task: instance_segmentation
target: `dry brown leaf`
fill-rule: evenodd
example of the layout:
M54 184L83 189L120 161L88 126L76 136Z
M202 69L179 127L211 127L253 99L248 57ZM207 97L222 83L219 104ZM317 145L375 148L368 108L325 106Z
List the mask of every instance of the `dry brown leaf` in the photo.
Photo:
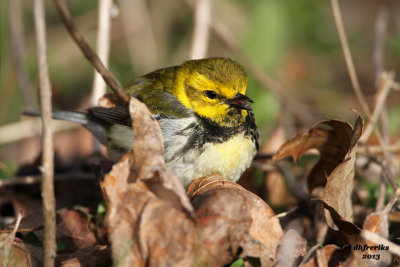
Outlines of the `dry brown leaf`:
M112 93L108 93L99 98L97 106L99 107L112 108L110 107L120 106L124 104L121 100L116 94Z
M388 239L389 235L389 228L388 217L386 213L382 212L373 212L366 218L363 224L363 230L367 230L376 233L384 238ZM375 251L369 250L368 253L371 254L379 255L379 264L389 265L391 261L391 254L386 250L379 250ZM375 246L380 245L367 240L366 243L369 246Z
M363 239L360 235L361 231L362 230L351 222L347 221L336 211L334 207L331 206L322 200L321 201L322 203L324 208L329 212L331 219L332 217L333 222L337 227L339 231L340 232L346 237L347 241L351 244L357 244L364 243Z
M342 162L328 175L322 198L325 202L335 209L345 220L352 222L353 220L353 213L351 197L353 192L354 174L356 145L362 133L363 127L363 121L360 116L356 120L354 129L349 137L350 139L350 144L346 151L346 154ZM333 224L332 220L327 212L324 213L328 224L333 229Z
M94 245L98 242L95 234L92 230L91 222L89 221L87 216L84 212L76 210L63 209L58 211L57 210L56 218L57 222L56 229L57 243L65 245L65 251L73 251L77 249L86 247Z
M262 266L269 266L274 262L276 249L283 232L278 220L270 207L264 201L254 194L246 190L238 184L225 180L220 175L211 175L194 181L189 189L189 193L198 218L198 225L202 240L203 247L208 266L222 266L229 263L237 257L243 258L248 257L256 258L260 260Z
M151 114L143 104L136 99L132 98L130 104L130 113L132 120L132 126L135 136L132 146L134 149L130 151L117 163L113 167L110 173L106 175L103 185L108 198L107 213L107 226L112 248L113 260L120 266L190 266L199 261L199 239L194 217L193 209L183 187L176 177L165 170L161 132L156 120L153 119Z
M304 153L313 148L319 151L321 156L319 162L314 167L308 177L308 187L309 191L318 186L325 186L326 182L326 177L341 163L346 159L345 157L352 145L352 136L354 135L352 127L349 123L337 120L320 121L309 130L301 132L295 137L284 144L280 148L274 156L273 160L279 160L291 155L296 162Z
M7 266L30 267L38 267L42 265L42 263L31 255L28 250L25 246L24 243L16 239L17 240L12 243L12 245L8 255L3 255L4 246L0 247L1 252L0 255L0 265L3 266Z
M373 212L366 218L363 224L363 229L366 230L376 233L385 238L388 238L389 234L389 230L388 217L386 213L380 212Z
M324 190L322 199L332 207L343 217L348 221L352 221L353 217L351 198L353 188L354 170L355 155L356 145L362 133L363 127L363 119L358 115L354 129L349 123L336 120L323 121L318 123L308 131L299 133L296 137L282 145L278 151L274 156L274 160L278 160L290 155L296 160L307 151L313 148L318 150L321 156L319 161L313 168L308 178L308 188L310 192L317 186L324 186ZM329 227L334 228L334 225L330 217L329 213L325 212Z
M144 181L137 181L134 183L127 183L130 173L130 167L129 163L131 152L120 161L114 165L111 173L107 174L105 180L105 187L109 200L109 205L107 208L107 224L109 236L112 246L112 253L114 262L118 262L118 266L189 266L194 263L199 245L198 236L195 222L180 209L178 209L171 203L163 199L158 198L149 188Z
M323 207L329 211L334 223L338 228L340 233L342 233L346 238L349 244L350 256L346 259L345 264L347 266L387 266L391 261L391 255L387 250L379 249L366 249L365 246L378 246L378 245L364 239L361 235L361 229L355 225L340 216L333 207L322 201ZM380 213L372 213L365 221L363 226L364 230L367 230L375 232L387 237L388 233L388 227L387 218L383 217Z

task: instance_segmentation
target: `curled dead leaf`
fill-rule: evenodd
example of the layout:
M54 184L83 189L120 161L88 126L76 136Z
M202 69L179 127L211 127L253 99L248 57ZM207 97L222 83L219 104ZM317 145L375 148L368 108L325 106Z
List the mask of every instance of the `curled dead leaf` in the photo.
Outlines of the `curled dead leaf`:
M353 148L360 136L362 131L362 127L363 123L361 117L358 117L356 121L356 128L354 131L352 126L349 123L337 120L329 120L320 122L307 131L302 131L293 138L282 145L273 157L275 161L280 160L288 156L292 156L295 161L299 159L304 153L311 149L317 149L320 153L321 157L319 161L314 167L310 173L308 179L308 187L309 191L318 186L324 186L326 183L326 177L335 169L337 165L344 161L349 150ZM357 125L361 125L360 129Z
M355 126L349 137L350 142L345 155L343 161L338 164L331 173L327 176L327 180L322 197L323 200L332 207L346 220L352 222L353 220L352 196L355 170L356 146L358 141L362 134L363 128L363 121L360 116L356 120ZM332 221L327 211L325 214L328 224L332 228L333 226Z
M238 184L225 180L220 175L212 175L195 180L192 184L189 190L189 194L198 218L198 226L202 239L202 243L207 262L211 266L222 266L229 263L236 258L244 258L249 257L258 259L262 266L269 266L274 262L276 249L283 232L277 218L272 210L264 201L254 194L246 190Z

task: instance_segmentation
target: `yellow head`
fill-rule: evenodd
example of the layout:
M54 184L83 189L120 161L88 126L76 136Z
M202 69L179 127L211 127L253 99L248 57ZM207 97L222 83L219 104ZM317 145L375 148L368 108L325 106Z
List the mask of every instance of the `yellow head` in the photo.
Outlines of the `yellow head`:
M176 74L175 87L175 94L180 101L188 108L190 108L201 117L207 118L219 125L228 127L237 126L244 122L247 115L247 111L251 109L249 102L252 103L251 99L245 96L247 81L247 75L244 69L239 63L227 58L209 58L205 59L188 61L179 66Z

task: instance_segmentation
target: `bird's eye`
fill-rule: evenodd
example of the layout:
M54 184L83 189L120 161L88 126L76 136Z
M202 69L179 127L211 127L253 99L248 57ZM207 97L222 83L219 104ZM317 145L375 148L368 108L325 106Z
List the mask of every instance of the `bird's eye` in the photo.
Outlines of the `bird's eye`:
M217 93L216 92L211 90L207 90L206 92L206 96L211 99L215 99L217 97Z

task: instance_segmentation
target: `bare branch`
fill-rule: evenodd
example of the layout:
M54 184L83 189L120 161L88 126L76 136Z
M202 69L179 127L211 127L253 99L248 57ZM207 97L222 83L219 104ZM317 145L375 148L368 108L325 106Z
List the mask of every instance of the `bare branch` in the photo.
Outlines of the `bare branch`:
M375 71L375 81L376 81L377 86L381 77L381 73L385 70L383 69L384 63L384 39L386 31L388 18L388 7L386 3L382 3L379 9L375 24L375 39L374 46L373 59Z
M28 75L24 66L23 59L25 48L24 32L23 27L24 23L23 18L21 4L21 0L9 0L10 14L10 27L11 39L13 50L13 57L18 78L24 99L24 107L27 109L34 109L36 104L36 98L34 93L33 95L33 88Z
M400 144L392 144L394 145L389 145L382 147L378 145L379 146L362 146L362 145L357 147L357 154L362 155L378 154L382 154L383 152L383 148L386 151L389 153L399 153L400 151Z
M395 203L399 200L400 194L400 188L398 188L395 193L394 193L389 201L383 210L384 215L385 214L388 214L392 208Z
M386 102L387 97L393 85L394 81L394 72L389 72L391 73L382 73L382 74L379 86L377 93L376 101L373 112L371 115L362 137L360 138L360 142L366 142L374 129L376 125L378 119Z
M64 0L54 0L54 1L63 21L65 26L72 37L83 52L85 56L102 76L105 81L119 98L123 101L125 105L128 105L130 97L128 93L124 89L121 84L117 81L110 71L105 67L95 52L93 51L85 40L83 36L78 30L72 19L72 17L66 4Z
M343 22L339 5L337 0L331 0L332 8L337 29L341 43L346 63L350 77L353 89L354 89L357 98L364 112L366 113L367 117L370 117L370 111L369 107L360 87L356 72L351 54L347 39L344 28Z
M46 50L46 34L44 8L43 0L34 0L33 4L35 24L36 40L37 68L38 69L40 97L41 114L43 122L42 132L42 148L43 152L42 159L42 165L41 170L43 175L42 182L42 195L44 219L45 223L44 244L44 266L54 266L54 262L56 255L56 237L55 202L53 178L54 172L54 157L53 138L51 93L51 87L49 77Z
M38 175L28 175L30 176L26 176L13 178L0 179L0 188L8 186L24 185L28 185L35 184L40 182L42 176ZM54 175L54 181L75 180L91 180L96 178L96 177L93 173L89 173L81 172L83 173L62 174Z
M209 27L211 12L211 5L210 0L197 0L195 10L195 22L193 35L190 54L190 59L198 59L206 57L207 52L209 37Z
M99 58L103 63L106 68L108 67L108 61L110 46L110 32L112 0L100 0L99 3L98 29L97 38L97 51ZM106 93L106 85L99 72L95 71L91 99L91 105L96 106L99 98Z
M21 141L21 140L38 136L39 132L39 128L40 124L39 124L37 119L29 119L6 125L0 127L0 145ZM78 128L78 124L62 121L53 121L53 131L54 133L73 129Z
M332 8L336 25L341 43L342 48L352 85L358 100L369 121L371 121L372 115L369 107L360 87L351 54L343 24L340 8L337 0L331 0ZM391 170L389 166L390 158L387 152L384 148L385 146L383 139L379 131L376 127L372 127L382 148L383 156L386 162L383 164L384 172L387 177L393 188L397 189L397 183L394 178ZM360 141L367 141L363 139Z

